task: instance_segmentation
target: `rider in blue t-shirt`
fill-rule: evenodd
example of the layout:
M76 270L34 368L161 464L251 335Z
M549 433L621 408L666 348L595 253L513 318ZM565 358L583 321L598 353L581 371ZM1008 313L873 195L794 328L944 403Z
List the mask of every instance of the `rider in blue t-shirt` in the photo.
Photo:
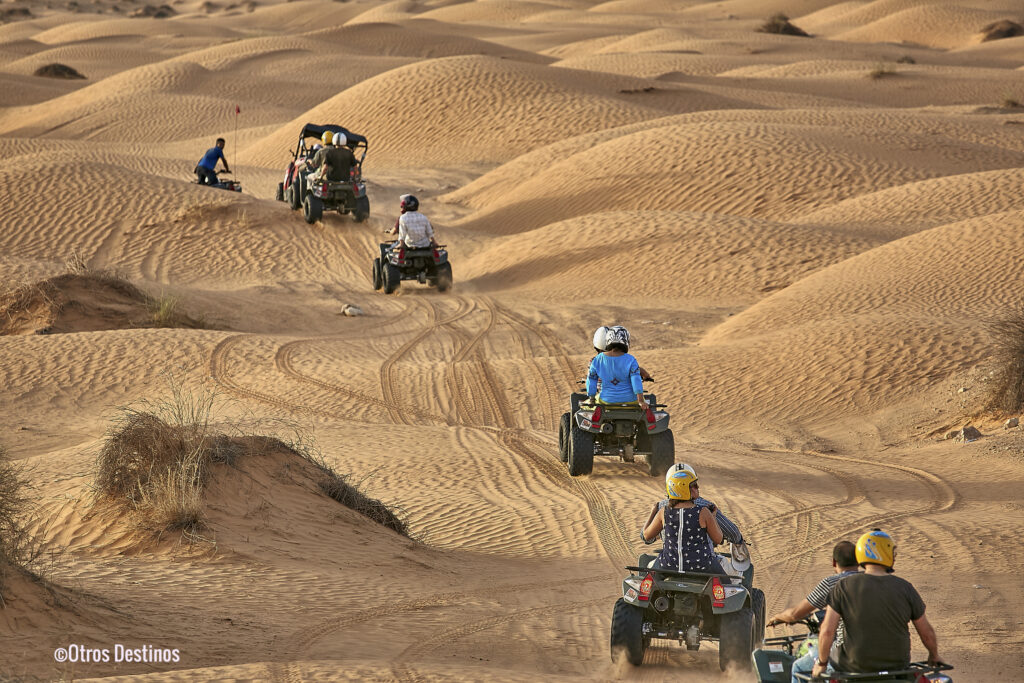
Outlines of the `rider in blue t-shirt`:
M605 350L597 355L591 362L586 385L587 394L592 400L596 395L601 403L638 403L642 409L647 406L643 396L643 386L638 364L635 358L628 353L630 340L628 330L620 325L609 329ZM598 397L598 383L600 379L600 394Z
M199 184L204 185L214 185L218 183L218 179L215 171L218 160L222 161L225 172L230 173L229 165L222 151L225 145L225 140L219 137L216 141L215 146L209 149L198 163L195 170Z

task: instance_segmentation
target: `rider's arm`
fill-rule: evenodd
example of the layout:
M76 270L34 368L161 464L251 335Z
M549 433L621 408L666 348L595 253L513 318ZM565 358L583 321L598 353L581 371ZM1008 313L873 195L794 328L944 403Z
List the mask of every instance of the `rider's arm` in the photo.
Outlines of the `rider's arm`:
M592 360L588 371L588 375L586 385L586 392L591 399L597 394L597 382L599 378L596 369L596 364L600 356L600 354Z
M718 524L714 514L707 508L700 508L701 525L705 527L709 536L714 544L717 545L721 543L723 539L723 534Z
M804 598L800 603L781 612L771 617L767 624L769 626L773 626L784 623L795 623L805 618L815 611L815 606Z
M638 369L641 379L644 381L651 381L652 379L651 375L642 367L638 365Z
M220 159L223 164L225 172L230 172L229 166L226 158L222 151L218 146L218 150Z
M664 523L664 512L660 509L653 517L643 530L643 536L646 541L654 540L662 530Z
M935 631L925 615L923 615L912 622L922 642L928 651L929 655L928 660L928 664L936 664L941 662L938 652L937 636Z
M826 613L819 632L818 655L818 662L816 662L815 667L822 663L822 655L825 659L824 662L827 663L828 656L835 639L836 633L840 619L839 613L829 605L826 609Z
M640 375L638 364L635 359L632 359L629 371L629 377L633 391L636 394L638 403L641 407L645 405L645 400L643 394L643 381Z
M738 526L724 515L720 507L716 507L715 513L715 517L726 541L738 544L743 542L743 538ZM697 504L706 507L714 504L710 501L702 497L694 501Z

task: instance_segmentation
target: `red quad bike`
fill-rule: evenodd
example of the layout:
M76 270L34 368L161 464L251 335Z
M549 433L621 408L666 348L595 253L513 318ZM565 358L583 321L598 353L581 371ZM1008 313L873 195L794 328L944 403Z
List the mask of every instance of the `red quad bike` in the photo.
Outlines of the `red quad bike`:
M337 211L340 215L351 214L356 223L364 221L370 216L370 206L365 183L362 178L362 166L368 147L366 138L336 125L317 125L308 123L302 129L291 161L286 169L283 181L278 184L275 198L279 201L286 201L293 210L302 209L305 221L311 224L321 219L324 211ZM356 157L356 165L351 169L349 180L337 181L317 180L308 173L305 162L312 159L315 153L311 146L307 146L307 140L319 140L326 131L345 134L348 146Z
M218 178L218 182L214 184L204 186L212 187L218 189L237 192L242 192L241 181L219 178ZM218 171L218 176L230 174L230 171ZM204 184L200 183L193 177L192 183L202 185Z

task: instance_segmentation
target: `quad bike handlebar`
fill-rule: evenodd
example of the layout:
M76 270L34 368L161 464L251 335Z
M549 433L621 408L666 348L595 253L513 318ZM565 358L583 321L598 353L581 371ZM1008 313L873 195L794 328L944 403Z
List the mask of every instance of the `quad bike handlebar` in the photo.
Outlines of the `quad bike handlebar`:
M809 674L792 673L797 680L813 682L833 682L844 683L848 681L858 681L869 680L873 681L884 680L900 681L912 676L916 677L953 670L953 666L940 662L934 665L927 662L912 662L906 669L864 673L850 673L836 672L824 674L823 676L813 677Z

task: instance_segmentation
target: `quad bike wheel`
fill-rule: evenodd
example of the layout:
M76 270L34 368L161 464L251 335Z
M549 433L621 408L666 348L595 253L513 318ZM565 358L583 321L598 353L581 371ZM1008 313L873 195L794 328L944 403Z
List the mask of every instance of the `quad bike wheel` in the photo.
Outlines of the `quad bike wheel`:
M761 589L755 588L750 588L751 600L751 604L755 617L755 628L754 647L760 647L764 639L766 619L766 601L764 593Z
M580 428L572 419L569 432L568 465L568 471L571 476L577 476L590 474L593 468L594 454L594 435Z
M559 423L559 460L565 464L568 460L569 434L571 414L567 412L561 415Z
M372 272L372 280L374 291L380 290L384 284L380 258L378 257L373 259Z
M726 671L729 666L733 666L743 671L749 671L752 665L751 657L756 641L755 634L757 621L754 611L749 607L745 607L736 612L721 615L720 622L719 663L722 671Z
M664 476L675 461L674 437L670 429L660 433L649 435L651 449L651 453L648 458L649 472L650 476L659 477ZM643 425L640 429L646 429Z
M355 208L352 215L355 222L359 223L364 221L369 217L370 211L369 198L364 196L356 199Z
M643 609L625 602L624 598L620 598L616 601L613 611L610 635L611 656L614 662L621 652L632 666L641 666L648 643L643 636Z
M389 262L382 264L383 270L382 270L384 290L385 294L390 294L397 290L401 283L401 274L400 269Z
M302 208L302 190L300 178L296 177L290 185L290 205L293 210L298 210Z
M320 198L316 197L311 194L307 194L303 203L303 212L305 221L310 224L315 223L321 219L323 214L323 202Z
M275 201L284 201L284 186L283 182L279 182L277 186L275 197Z
M452 269L450 263L444 263L438 266L437 271L436 284L439 292L445 292L452 287Z

